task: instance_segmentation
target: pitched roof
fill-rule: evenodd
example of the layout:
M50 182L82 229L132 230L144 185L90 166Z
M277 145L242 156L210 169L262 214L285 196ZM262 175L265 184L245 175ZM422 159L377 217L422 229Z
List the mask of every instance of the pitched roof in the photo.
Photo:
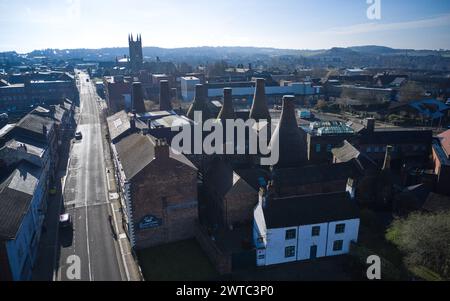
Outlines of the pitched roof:
M356 160L355 161L361 169L373 169L377 167L377 165L366 153L362 153L351 144L345 140L342 146L337 148L332 149L333 155L337 158L339 162L348 162L352 160Z
M149 135L145 135L138 133L132 133L115 144L115 147L125 175L128 180L130 180L134 177L155 159L155 138ZM171 148L170 150L170 158L178 161L196 170L196 168L183 154L175 154Z
M359 141L360 145L376 144L381 145L415 144L416 143L431 144L432 140L432 131L430 130L415 129L395 128L378 128L372 133L366 133L360 136Z
M135 133L124 138L115 144L119 159L121 163L124 172L127 179L132 179L136 175L151 162L154 158L154 145L152 141L149 136Z
M0 239L14 239L22 223L24 217L28 211L36 188L38 184L41 173L41 169L29 163L23 162L11 173L9 177L0 184Z
M38 136L43 139L46 139L46 134L44 134L43 130L44 126L46 127L48 131L53 127L55 123L52 119L35 114L28 114L23 118L16 124L16 128L22 129L31 133L34 135Z
M276 185L287 186L299 186L311 184L342 180L343 181L352 178L359 177L361 174L356 165L351 160L350 162L331 164L318 165L295 168L282 169L274 170L273 178Z
M130 118L132 118L130 114L123 110L107 118L108 127L111 141L115 142L115 140L121 138L125 134L131 131L131 127ZM134 118L136 127L139 131L143 129L148 128L147 124L143 122L138 119Z
M209 189L215 191L221 198L231 193L239 193L254 192L258 191L252 187L234 171L231 166L222 160L216 160L212 162L206 175L205 182Z
M311 195L299 197L295 197L275 199L271 200L265 209L263 210L267 227L271 229L285 228L306 225L312 225L327 222L341 221L359 218L359 210L355 203L354 204L347 192L334 193Z

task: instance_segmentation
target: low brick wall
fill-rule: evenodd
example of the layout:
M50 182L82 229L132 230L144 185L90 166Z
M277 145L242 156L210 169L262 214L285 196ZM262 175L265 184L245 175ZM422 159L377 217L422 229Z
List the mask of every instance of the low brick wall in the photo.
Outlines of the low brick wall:
M221 275L231 274L232 270L232 258L231 254L227 254L220 250L218 246L212 241L207 232L199 223L196 223L195 228L195 235L196 239L215 267L218 273Z

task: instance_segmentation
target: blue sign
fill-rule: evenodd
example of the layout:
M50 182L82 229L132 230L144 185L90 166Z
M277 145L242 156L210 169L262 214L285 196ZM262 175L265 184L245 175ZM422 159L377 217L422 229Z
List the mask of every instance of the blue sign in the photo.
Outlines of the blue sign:
M150 229L160 227L162 224L162 219L160 219L154 216L150 215L143 217L141 221L138 226L140 230Z

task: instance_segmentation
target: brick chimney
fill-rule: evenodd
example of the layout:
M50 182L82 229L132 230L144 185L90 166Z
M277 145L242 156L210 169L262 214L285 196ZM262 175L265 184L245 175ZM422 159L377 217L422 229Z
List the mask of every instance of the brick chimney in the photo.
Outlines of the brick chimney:
M391 169L391 165L392 155L393 147L389 145L389 146L386 147L386 151L385 158L383 166L383 170L389 170Z
M130 115L129 118L130 125L130 129L135 130L136 128L136 124L135 115L134 113Z
M224 91L224 99L222 108L218 116L218 119L222 120L224 124L225 120L230 119L234 120L236 118L233 104L232 95L232 89L230 88L225 88Z
M145 113L146 111L145 107L144 100L142 85L140 82L134 82L132 85L132 111L136 112L137 113Z
M375 129L375 119L373 118L366 118L364 121L364 125L367 130L369 133L373 133Z
M198 111L200 111L204 114L202 116L204 121L205 120L212 118L208 105L206 88L205 86L201 84L197 84L195 88L195 96L194 100L187 113L187 117L192 120L194 120L194 113Z
M298 125L295 113L295 96L283 96L283 107L280 121L271 139L272 150L274 144L278 142L279 148L279 160L276 166L278 168L286 168L299 166L307 162L306 142L298 126Z
M267 104L265 92L265 81L263 78L259 78L257 79L256 80L256 85L254 97L252 107L250 113L250 119L253 119L257 121L264 120L270 121L272 119L271 118Z
M167 80L163 80L161 81L160 82L160 110L163 111L170 111L173 109L171 103L171 98L170 93L171 91L169 86L169 82Z
M156 139L155 144L155 149L154 147L155 154L155 158L158 160L164 160L169 158L170 156L170 147L166 139Z

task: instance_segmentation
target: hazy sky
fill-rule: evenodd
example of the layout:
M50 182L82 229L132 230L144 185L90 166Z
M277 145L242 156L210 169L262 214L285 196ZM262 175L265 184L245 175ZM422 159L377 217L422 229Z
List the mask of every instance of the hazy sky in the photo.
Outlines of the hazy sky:
M0 51L11 50L23 52L35 49L54 48L91 48L127 46L127 35L131 32L142 34L144 46L175 47L208 46L261 46L298 49L319 49L337 46L371 45L373 44L401 48L429 49L450 48L450 0L381 0L381 20L370 20L367 16L368 1L378 0L215 0L11 0L0 0Z

